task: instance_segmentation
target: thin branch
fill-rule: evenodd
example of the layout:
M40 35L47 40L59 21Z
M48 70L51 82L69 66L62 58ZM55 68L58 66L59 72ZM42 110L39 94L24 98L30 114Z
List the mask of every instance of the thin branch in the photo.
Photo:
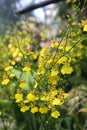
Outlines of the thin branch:
M16 11L17 14L25 14L25 13L33 11L35 9L46 6L50 4L55 3L62 1L63 0L47 0L45 1L31 5L23 8Z

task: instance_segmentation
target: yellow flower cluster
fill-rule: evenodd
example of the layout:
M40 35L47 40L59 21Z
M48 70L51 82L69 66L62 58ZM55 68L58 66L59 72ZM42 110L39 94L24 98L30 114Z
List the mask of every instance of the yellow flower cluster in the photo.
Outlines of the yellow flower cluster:
M12 58L14 61L18 62L22 60L22 59L25 55L30 53L30 45L32 40L31 39L31 38L26 30L21 31L23 32L19 31L18 30L15 36L15 31L13 32L14 36L9 37L9 45L8 43L9 54Z
M2 78L3 76L3 78L1 82L1 84L5 86L6 84L7 86L10 81L10 78L11 80L14 76L15 78L15 73L12 72L13 66L11 65L7 65L4 67L5 75L4 72Z
M8 43L8 48L11 59L10 58L8 65L4 66L4 71L6 74L1 83L3 85L8 85L9 87L9 81L15 82L16 79L16 83L17 91L14 97L16 102L20 105L20 111L23 112L29 111L34 114L34 113L45 114L49 113L51 117L56 118L60 116L59 108L64 102L65 98L67 98L68 94L64 92L63 88L67 83L67 77L68 79L72 73L73 76L73 73L76 68L75 64L77 59L81 58L82 54L83 46L80 41L80 38L75 39L76 35L79 35L81 30L80 29L77 33L77 34L73 32L72 34L69 34L69 37L63 37L59 43L57 38L52 40L50 45L48 46L44 46L40 51L34 50L36 51L31 51L30 48L30 38L28 42L28 37L25 36L26 32L24 33L24 37L22 40L22 32L18 32L18 34L17 38L14 37L10 38L9 45ZM29 86L23 78L23 74L28 75L26 74L31 74L33 81L33 85ZM13 70L17 70L21 72L20 73L18 77L16 73L15 74ZM85 29L82 31L86 30L85 23L83 25ZM74 22L72 26L76 26L76 22L75 24ZM79 47L78 45L79 42Z
M73 73L74 69L73 65L75 62L75 57L78 55L75 53L78 46L75 41L71 43L70 45L71 41L70 39L67 40L67 44L64 38L61 43L56 40L58 39L54 39L51 41L51 45L47 46L44 46L41 50L39 54L38 62L37 66L38 65L35 71L36 71L34 78L34 84L32 90L30 90L30 89L26 91L26 89L25 89L27 85L23 80L19 82L19 87L17 92L15 95L15 99L18 104L20 104L20 111L24 112L27 111L31 111L31 113L38 113L43 114L50 113L50 116L54 118L58 118L60 116L59 107L60 106L64 103L65 98L67 98L68 94L63 91L63 89L60 89L60 84L64 85L66 84L62 84L63 80L66 80L62 77L67 77L71 74ZM29 73L32 72L31 64L29 62L26 64L22 65L21 71ZM35 52L30 52L31 58L34 53ZM74 44L75 46L76 48L74 48ZM79 47L82 48L82 46ZM61 87L63 87L62 85ZM78 51L77 52L78 54Z
M59 106L63 104L64 100L68 95L67 93L63 93L65 92L61 89L52 88L49 92L44 92L40 93L39 90L35 91L36 90L30 91L31 92L27 93L26 97L25 95L22 95L24 94L20 92L16 93L15 98L16 102L20 103L22 113L23 112L30 110L33 113L40 112L38 113L45 114L50 111L52 117L57 118L60 116L60 112L57 110Z
M23 90L25 90L25 86L27 86L25 82L20 82L19 87L20 91L17 91L16 95L15 93L15 101L19 103L21 108L20 110L23 112L30 110L33 114L34 113L38 112L42 114L46 114L46 113L50 112L51 117L56 118L57 118L60 116L60 112L58 110L59 106L63 104L65 99L68 95L68 94L63 91L63 89L58 88L58 84L63 81L62 75L70 75L73 71L73 69L71 65L72 61L72 58L68 52L71 48L73 47L68 44L68 47L64 48L65 44L59 45L60 43L57 42L57 39L53 39L55 40L52 40L52 44L49 46L45 46L40 52L38 61L38 65L35 78L35 82L32 90L28 90L30 91L28 93L27 91L25 96L25 92L23 94ZM31 68L31 66L26 64L23 68L22 66L22 71L29 72L30 72Z

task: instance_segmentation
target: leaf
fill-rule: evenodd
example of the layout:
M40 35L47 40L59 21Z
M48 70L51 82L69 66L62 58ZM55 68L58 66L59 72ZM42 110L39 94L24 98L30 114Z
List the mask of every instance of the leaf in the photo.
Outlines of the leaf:
M55 124L55 126L56 130L61 130L62 120L61 118L58 123Z
M72 121L71 117L66 117L65 120L66 124L68 129L71 130L71 125Z
M37 130L37 127L35 118L33 114L29 112L25 112L27 113L24 113L25 121L27 129L28 130Z
M87 113L87 108L83 108L79 110L79 112L83 112Z
M86 39L82 41L82 44L85 46L87 46L87 39Z

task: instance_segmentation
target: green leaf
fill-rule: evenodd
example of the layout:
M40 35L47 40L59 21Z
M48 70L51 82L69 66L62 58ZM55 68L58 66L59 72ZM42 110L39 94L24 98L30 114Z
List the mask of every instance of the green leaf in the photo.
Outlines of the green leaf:
M85 46L87 46L87 39L86 39L82 41L82 44Z
M62 119L60 119L58 123L57 122L55 126L56 130L61 130Z

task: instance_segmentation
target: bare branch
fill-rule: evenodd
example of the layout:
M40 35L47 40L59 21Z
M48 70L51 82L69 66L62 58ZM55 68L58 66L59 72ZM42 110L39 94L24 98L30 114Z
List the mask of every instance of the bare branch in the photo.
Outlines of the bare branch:
M63 0L48 0L46 1L45 1L35 4L28 6L24 8L20 9L15 12L18 14L24 14L28 12L30 12L35 9L46 6L50 4L55 3L62 1Z

